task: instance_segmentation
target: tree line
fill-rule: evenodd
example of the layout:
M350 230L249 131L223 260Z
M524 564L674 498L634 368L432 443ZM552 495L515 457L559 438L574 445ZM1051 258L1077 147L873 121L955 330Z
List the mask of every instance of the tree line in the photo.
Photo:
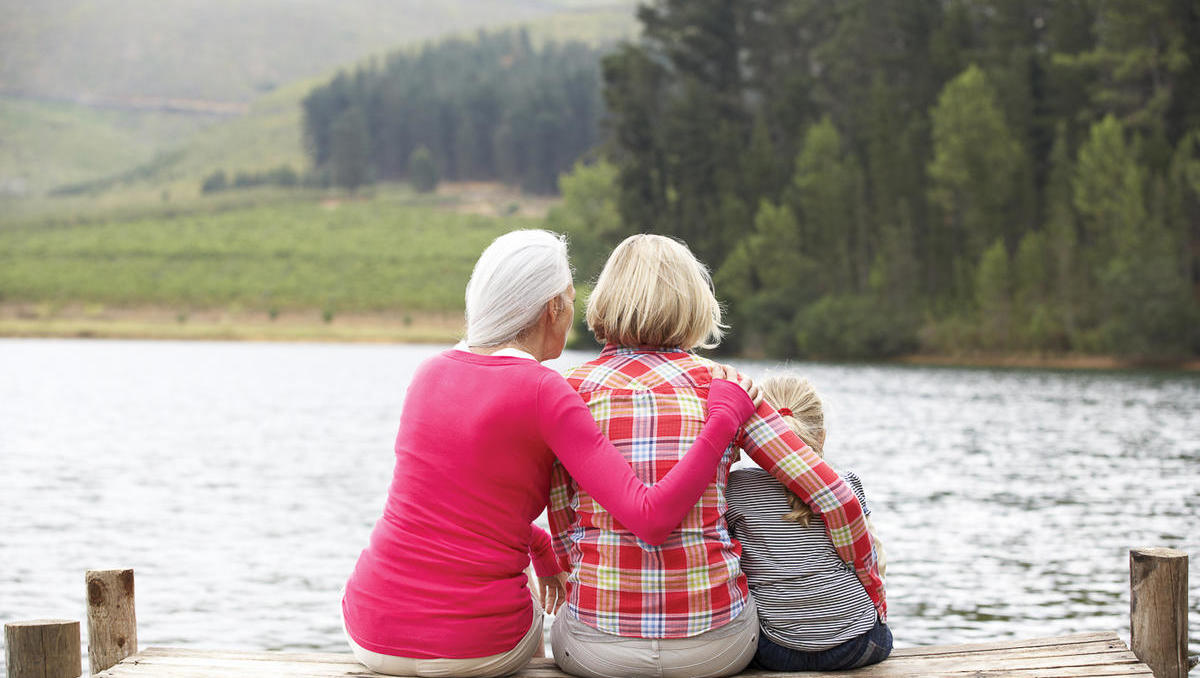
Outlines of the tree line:
M604 57L601 64L607 119L602 163L579 167L562 181L566 200L549 222L574 234L585 275L592 274L606 249L630 232L658 232L682 237L715 271L716 289L729 308L734 331L729 348L780 356L879 357L924 349L1111 353L1155 360L1200 354L1200 2L1182 0L659 0L639 7L642 36Z
M534 193L554 193L558 175L599 142L599 119L603 108L600 96L599 51L580 43L534 45L526 31L480 32L473 40L455 39L426 46L417 52L396 51L381 61L374 59L351 72L340 72L330 82L313 90L302 103L305 146L314 166L333 184L353 189L374 180L409 180L410 167L419 168L420 181L432 174L446 180L500 180Z

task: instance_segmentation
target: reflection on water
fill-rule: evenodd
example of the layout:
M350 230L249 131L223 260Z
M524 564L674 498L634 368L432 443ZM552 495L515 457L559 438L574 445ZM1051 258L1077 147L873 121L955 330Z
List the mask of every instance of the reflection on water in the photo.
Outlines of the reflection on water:
M0 340L0 509L5 525L0 547L0 620L83 616L83 573L86 568L135 567L140 639L142 645L343 651L337 595L381 508L391 470L392 443L407 382L420 360L438 350L434 347ZM1170 546L1191 552L1191 644L1200 641L1200 377L1157 373L1092 373L803 364L793 368L812 379L825 397L829 427L828 454L832 463L861 473L889 556L889 603L897 645L948 643L1114 629L1128 637L1128 548L1146 545ZM760 375L777 366L744 362L738 365ZM556 363L563 366L591 357L573 353Z

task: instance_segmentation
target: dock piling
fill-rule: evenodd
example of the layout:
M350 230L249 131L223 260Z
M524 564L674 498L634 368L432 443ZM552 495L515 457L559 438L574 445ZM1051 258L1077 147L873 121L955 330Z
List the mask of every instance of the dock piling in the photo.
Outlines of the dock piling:
M96 674L109 668L128 656L137 653L137 634L134 598L134 575L132 569L88 570L85 577L87 592L88 652L91 673Z
M6 666L8 678L77 678L82 674L80 622L71 620L31 620L5 623Z
M1187 604L1188 554L1182 551L1166 548L1139 548L1130 551L1130 603L1131 649L1137 657L1151 668L1155 678L1186 678L1189 668L1189 659L1187 655L1188 613Z

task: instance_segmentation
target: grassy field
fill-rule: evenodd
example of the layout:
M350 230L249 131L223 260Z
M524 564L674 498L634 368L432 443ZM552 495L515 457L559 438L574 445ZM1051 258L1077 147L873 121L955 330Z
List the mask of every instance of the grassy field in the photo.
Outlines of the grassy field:
M430 201L397 189L369 199L339 199L306 194L262 194L259 203L195 202L186 207L131 209L106 215L46 216L0 223L0 304L26 309L24 313L9 313L8 322L60 319L103 321L106 312L128 321L127 309L168 309L167 321L177 320L177 315L217 309L233 315L249 313L256 319L304 311L328 325L347 314L386 312L399 319L460 312L465 284L477 254L497 235L512 228L537 226L538 220L527 217L498 218L458 212L421 203Z

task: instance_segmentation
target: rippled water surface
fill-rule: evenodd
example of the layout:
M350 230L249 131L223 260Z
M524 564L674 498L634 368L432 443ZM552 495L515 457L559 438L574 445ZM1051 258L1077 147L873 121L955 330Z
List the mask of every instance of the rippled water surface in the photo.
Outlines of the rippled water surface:
M381 509L392 465L392 445L407 382L418 364L438 347L339 345L0 340L0 621L53 617L84 619L84 570L130 566L136 570L139 643L144 646L344 651L338 604L339 590ZM1190 552L1191 652L1200 648L1200 378L1189 374L1063 372L801 364L792 368L814 380L824 397L829 420L828 457L837 466L855 469L862 476L888 556L891 623L898 645L949 643L1115 629L1128 639L1128 549L1146 545L1170 546ZM780 368L774 364L742 362L755 375ZM554 363L559 367L586 360L591 355L575 352Z

